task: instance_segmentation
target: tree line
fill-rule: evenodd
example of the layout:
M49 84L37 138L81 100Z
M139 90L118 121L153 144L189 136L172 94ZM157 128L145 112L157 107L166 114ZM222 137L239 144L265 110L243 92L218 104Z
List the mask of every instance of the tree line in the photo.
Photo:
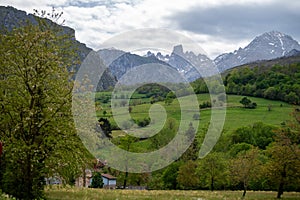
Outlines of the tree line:
M231 70L225 74L223 74L223 78L226 91L227 94L232 94L249 96L260 97L273 100L279 100L284 101L291 104L300 105L300 63L295 63L284 66L279 65L275 65L269 68L263 67L264 66L259 67L249 68L250 67L236 68ZM203 79L198 79L192 83L194 89L196 93L207 93L208 91L207 87Z

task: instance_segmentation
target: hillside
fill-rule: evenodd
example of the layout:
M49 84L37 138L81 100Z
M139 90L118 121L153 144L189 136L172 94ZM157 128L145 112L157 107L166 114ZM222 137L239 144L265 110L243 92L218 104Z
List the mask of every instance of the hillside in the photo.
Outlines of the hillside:
M263 121L264 123L269 124L275 126L279 126L291 117L289 116L293 109L292 105L279 101L269 100L261 98L249 97L252 101L257 103L257 109L243 109L242 105L239 101L243 98L243 96L237 95L227 95L227 106L226 119L224 127L225 132L231 132L243 126L247 126L257 122ZM144 103L140 105L132 106L131 115L133 119L143 119L149 115L149 109L152 104L140 95L141 100L143 98ZM162 101L158 103L165 107L169 118L173 118L177 121L181 121L180 107L178 101L175 101L168 106ZM112 122L113 127L116 127L111 111L110 102L104 104L98 100L97 101L101 103L102 111L97 113L98 118L105 117ZM206 108L200 110L201 118L200 124L198 132L209 124L211 113L210 109L204 109ZM207 94L200 94L197 95L199 102L199 106L205 102L210 101L210 96ZM103 99L105 95L110 95L107 93L100 93L96 95ZM121 133L117 130L113 132L117 135ZM269 112L269 106L271 110Z

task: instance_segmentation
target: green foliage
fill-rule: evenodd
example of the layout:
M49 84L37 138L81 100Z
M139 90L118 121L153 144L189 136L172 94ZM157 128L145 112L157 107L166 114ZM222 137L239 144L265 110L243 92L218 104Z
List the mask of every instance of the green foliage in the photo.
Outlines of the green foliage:
M199 146L200 142L200 136L201 135L197 134L194 139L190 146L189 147L183 154L180 159L181 160L185 162L190 161L194 161L198 159L199 152L200 148ZM191 123L189 126L189 128L186 133L186 135L191 137L191 135L196 135L195 130Z
M178 126L178 125L175 119L171 118L167 119L166 123L163 129L157 134L150 138L149 139L151 146L154 149L158 149L164 146L170 142L173 138L177 132Z
M269 69L262 67L258 68L258 67L251 69L247 67L239 68L230 71L225 77L224 83L226 87L226 92L230 94L234 94L250 96L263 97L268 99L277 100L281 100L290 103L299 105L300 101L300 81L299 77L300 69L300 63L290 64L291 65L283 66L275 65ZM196 86L196 88L200 88L200 86Z
M177 179L179 188L182 189L195 189L199 188L200 179L198 174L197 173L197 169L198 165L196 161L188 160L187 162L179 167Z
M212 152L199 161L199 166L198 164L197 172L200 176L200 181L202 189L203 188L208 188L213 191L213 190L222 188L222 185L226 185L227 175L227 169L226 157L224 153L214 152Z
M294 92L290 92L289 94L285 96L285 101L291 104L295 104L295 105L299 104L299 96Z
M245 108L253 109L257 107L257 104L256 103L251 101L251 100L246 97L243 97L240 102L240 103L244 105L244 109Z
M246 107L250 105L251 101L251 100L246 97L243 97L240 102L240 103L244 105L244 107Z
M43 198L44 192L45 177L61 172L67 166L74 171L74 176L86 161L84 159L87 153L76 136L71 114L71 93L73 84L70 80L72 75L72 68L77 62L74 50L72 37L61 32L58 26L52 22L35 18L35 24L28 22L23 26L0 35L1 44L0 49L1 56L0 61L0 99L1 105L0 130L0 138L4 145L4 152L1 167L2 174L1 187L5 193L21 199L36 199ZM67 180L67 175L59 174Z
M155 97L161 97L165 98L170 91L169 89L164 86L155 83L151 84L147 84L140 87L135 91L139 94L146 94L146 98Z
M173 92L169 92L166 96L165 100L165 104L168 105L170 105L176 97L174 93Z
M240 152L244 152L250 150L252 147L252 145L244 142L240 142L242 143L233 144L230 149L229 151L229 155L232 157L233 157L237 156Z
M137 125L140 127L144 127L150 124L151 120L149 117L145 117L144 119L140 119L136 120Z
M276 134L276 138L275 142L268 147L266 152L269 157L268 161L266 165L266 168L268 172L269 181L275 186L278 192L277 194L277 198L280 198L284 190L288 188L292 188L295 190L299 189L299 185L295 186L300 182L300 159L299 161L300 154L300 150L299 143L295 143L294 138L291 133L290 129L283 128L278 130ZM299 137L299 131L297 134Z
M110 102L111 98L111 96L109 95L102 94L99 96L98 94L95 98L95 101L98 101L104 104L105 104L109 102Z
M235 158L230 161L230 178L233 184L233 185L242 183L241 184L243 185L243 189L244 191L242 196L245 197L246 193L247 190L249 186L249 182L256 179L258 176L260 169L260 164L261 164L258 159L259 151L257 148L252 148L247 151L242 152Z
M199 79L197 80L192 83L192 87L193 87L196 94L207 93L209 92L206 84L204 80L205 79Z
M210 107L212 106L210 101L206 101L201 104L199 106L200 109L208 108L212 108Z
M159 172L162 170L156 172L152 172L148 182L147 183L147 188L150 190L162 190L160 189L164 188L164 183L162 179L162 174Z
M103 184L104 185L102 177L100 172L95 172L93 175L91 186L91 188L103 188Z
M260 122L259 122L257 123L256 123L251 126L246 127L242 127L238 129L231 135L232 143L235 144L242 144L244 143L259 147L261 149L266 149L266 148L270 143L274 141L273 137L275 136L274 131L272 131L276 128L269 125L266 125Z
M126 134L125 136L121 136L118 138L117 138L119 142L119 147L127 151L132 151L132 150L134 143L138 141L138 138L134 137L131 136Z
M165 169L162 175L162 179L164 184L164 188L167 189L177 189L178 187L178 183L177 179L179 167L180 167L180 163L178 162L174 162Z

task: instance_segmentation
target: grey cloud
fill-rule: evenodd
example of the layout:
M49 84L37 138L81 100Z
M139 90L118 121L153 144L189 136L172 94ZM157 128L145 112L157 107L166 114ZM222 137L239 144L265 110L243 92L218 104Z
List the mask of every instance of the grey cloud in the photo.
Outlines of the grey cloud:
M297 4L292 5L287 1L282 1L282 3L279 2L271 4L261 5L259 6L254 4L248 5L232 5L213 7L204 9L195 7L195 8L169 16L170 21L177 24L178 28L190 31L196 33L201 33L233 40L238 40L256 36L257 35L267 31L276 30L289 34L296 39L300 39L300 17L299 6ZM294 7L298 6L298 8Z
M110 8L114 8L115 6L115 4L122 3L124 3L128 5L134 5L140 1L138 0L131 0L121 1L105 0L91 1L89 2L77 0L72 0L74 1L70 1L66 2L63 6L62 4L61 7L66 7L73 6L80 7L91 8L97 6L105 6Z

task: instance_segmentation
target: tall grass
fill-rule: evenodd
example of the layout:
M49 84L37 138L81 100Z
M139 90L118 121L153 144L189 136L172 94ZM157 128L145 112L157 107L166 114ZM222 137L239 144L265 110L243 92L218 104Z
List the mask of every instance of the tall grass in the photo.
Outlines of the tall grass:
M77 188L55 188L49 189L49 187L46 191L47 198L51 200L73 200L77 199L84 200L98 200L124 200L165 200L205 200L236 200L241 199L242 191L204 191L162 190L111 190L99 189ZM273 200L276 196L276 192L256 191L248 191L245 198L247 200ZM292 192L285 192L282 198L283 199L295 200L300 199L300 193Z

